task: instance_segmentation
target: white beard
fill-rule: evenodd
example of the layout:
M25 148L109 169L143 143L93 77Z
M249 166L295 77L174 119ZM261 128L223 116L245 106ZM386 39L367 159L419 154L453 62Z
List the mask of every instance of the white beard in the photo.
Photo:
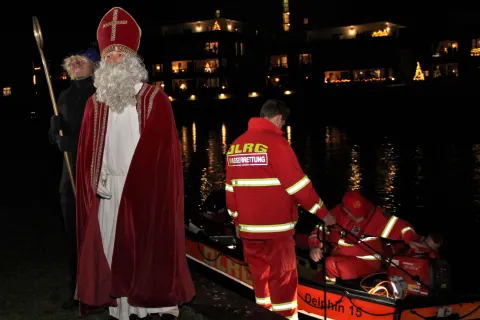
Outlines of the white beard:
M99 67L95 72L94 79L94 85L97 89L97 100L104 103L113 111L117 113L122 113L127 106L136 106L136 94L135 85L142 82L146 82L148 78L148 73L139 57L135 56L125 55L120 63L111 63L107 64L104 60L101 61Z

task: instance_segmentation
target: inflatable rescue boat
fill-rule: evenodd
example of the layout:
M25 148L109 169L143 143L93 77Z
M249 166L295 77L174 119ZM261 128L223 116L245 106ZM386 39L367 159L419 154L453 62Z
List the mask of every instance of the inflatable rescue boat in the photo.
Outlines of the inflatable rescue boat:
M321 275L322 263L315 263L310 259L306 240L315 223L311 221L312 215L300 210L298 223L296 227L297 259L299 282L297 301L298 305L299 318L314 319L400 320L440 319L446 320L455 319L480 319L480 295L460 295L451 291L449 263L441 259L422 258L397 255L384 260L385 271L362 279L330 283ZM252 288L252 277L244 260L241 240L235 236L235 231L223 204L219 203L202 210L196 214L186 217L185 224L187 258L193 263L199 265L207 272L214 275L216 281L224 280L233 291L244 291ZM221 203L223 194L219 193L216 198ZM253 290L250 290L249 298L254 299Z

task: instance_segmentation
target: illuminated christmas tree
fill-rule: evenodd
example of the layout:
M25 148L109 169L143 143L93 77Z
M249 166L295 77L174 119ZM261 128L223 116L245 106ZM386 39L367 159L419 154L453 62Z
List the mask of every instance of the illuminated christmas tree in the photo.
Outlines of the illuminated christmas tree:
M417 62L417 65L415 75L413 79L415 81L424 81L425 79L424 74L422 70L419 62Z
M219 21L215 21L213 28L213 30L221 30L219 25L218 22Z

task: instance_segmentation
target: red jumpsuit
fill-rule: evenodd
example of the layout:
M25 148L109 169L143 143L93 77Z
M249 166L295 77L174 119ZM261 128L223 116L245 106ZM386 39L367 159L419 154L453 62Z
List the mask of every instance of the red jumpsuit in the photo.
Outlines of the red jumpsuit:
M336 206L331 212L336 218L337 223L360 239L360 241L337 226L333 226L328 232L327 241L335 244L333 251L326 259L326 275L328 280L335 281L337 277L344 280L356 279L380 271L382 264L382 258L375 252L365 245L365 243L383 255L384 250L381 238L396 240L402 240L408 243L413 240L417 240L418 236L409 224L395 216L387 214L367 200L357 192L347 192L343 199L343 203ZM321 243L317 237L317 229L310 236L309 243L310 247L320 247Z
M268 120L261 118L252 118L249 123L248 130L233 142L227 153L226 166L226 191L227 209L239 230L242 239L245 259L253 278L253 284L257 304L261 305L291 319L297 319L297 292L298 280L294 236L294 228L298 218L298 204L323 219L328 212L323 202L314 190L311 181L303 172L293 151L280 129Z

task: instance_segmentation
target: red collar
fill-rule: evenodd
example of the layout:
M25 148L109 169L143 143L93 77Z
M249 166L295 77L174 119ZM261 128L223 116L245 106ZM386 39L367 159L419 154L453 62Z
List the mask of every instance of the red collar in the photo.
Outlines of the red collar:
M271 122L268 120L264 118L256 117L254 117L249 120L248 127L249 130L263 130L272 132L283 136L284 132Z

